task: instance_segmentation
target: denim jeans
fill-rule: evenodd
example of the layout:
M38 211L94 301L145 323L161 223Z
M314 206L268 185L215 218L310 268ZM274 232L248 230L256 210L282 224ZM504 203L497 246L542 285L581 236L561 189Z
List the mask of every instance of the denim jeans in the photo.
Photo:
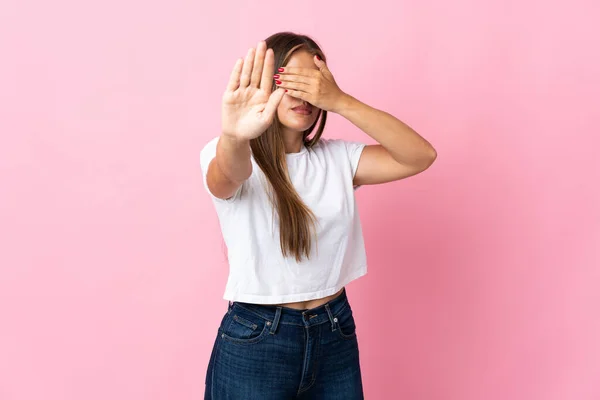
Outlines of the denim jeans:
M323 305L308 310L298 310L287 307L236 302L229 302L227 311L223 317L215 340L206 375L205 400L289 400L293 399L336 400L355 400L364 399L361 375L356 327L345 288L341 294Z

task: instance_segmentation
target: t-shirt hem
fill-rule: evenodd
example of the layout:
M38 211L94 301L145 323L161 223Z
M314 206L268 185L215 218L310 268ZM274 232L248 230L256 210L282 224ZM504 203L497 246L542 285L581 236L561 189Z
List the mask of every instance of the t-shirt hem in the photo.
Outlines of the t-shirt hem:
M223 296L223 300L246 302L244 303L265 304L275 304L313 300L325 297L336 293L352 281L366 275L368 266L364 265L334 287L306 293L299 293L284 295L262 295L238 293L226 291Z

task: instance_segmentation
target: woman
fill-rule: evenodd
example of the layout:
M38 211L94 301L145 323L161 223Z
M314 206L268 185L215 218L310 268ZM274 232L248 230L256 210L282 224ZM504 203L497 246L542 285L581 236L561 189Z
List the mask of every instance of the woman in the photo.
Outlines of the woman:
M436 158L436 151L425 139L395 117L362 103L339 88L318 45L309 37L288 32L273 35L249 50L245 58L237 60L222 100L222 132L201 150L201 163L205 186L217 211L228 252L230 270L224 296L230 302L220 325L207 370L205 399L273 400L292 399L363 399L356 328L344 286L367 273L366 258L360 222L353 191L359 186L389 182L415 175L428 168ZM335 139L321 138L328 112L339 113L379 143L374 145Z

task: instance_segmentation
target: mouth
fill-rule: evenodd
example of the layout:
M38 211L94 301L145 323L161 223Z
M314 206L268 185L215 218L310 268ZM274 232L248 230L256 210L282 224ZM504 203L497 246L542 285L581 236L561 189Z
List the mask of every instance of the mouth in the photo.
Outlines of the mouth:
M306 106L302 105L304 106L299 106L292 108L292 112L293 111L298 114L305 115L310 115L312 112L312 107L310 106Z

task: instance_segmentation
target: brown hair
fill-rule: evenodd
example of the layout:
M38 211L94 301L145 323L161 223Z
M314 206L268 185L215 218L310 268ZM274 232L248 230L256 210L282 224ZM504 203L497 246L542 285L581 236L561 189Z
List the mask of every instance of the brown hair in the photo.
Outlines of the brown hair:
M277 211L280 229L280 246L284 256L292 255L299 263L304 256L309 259L312 242L312 237L311 233L315 227L316 219L315 215L304 203L295 189L289 178L285 153L285 147L282 135L281 123L276 112L273 124L260 136L250 141L250 145L254 159L264 173L270 185L268 189L270 199L273 206L273 212ZM274 52L275 64L275 71L280 67L285 66L294 52L299 50L303 50L320 57L326 62L325 56L315 41L308 36L287 32L280 32L269 36L266 40L267 48L272 48ZM303 132L303 143L309 149L318 142L326 123L327 115L326 110L320 110L320 115L312 126ZM316 131L310 140L308 137L316 127ZM278 88L273 82L273 92Z

